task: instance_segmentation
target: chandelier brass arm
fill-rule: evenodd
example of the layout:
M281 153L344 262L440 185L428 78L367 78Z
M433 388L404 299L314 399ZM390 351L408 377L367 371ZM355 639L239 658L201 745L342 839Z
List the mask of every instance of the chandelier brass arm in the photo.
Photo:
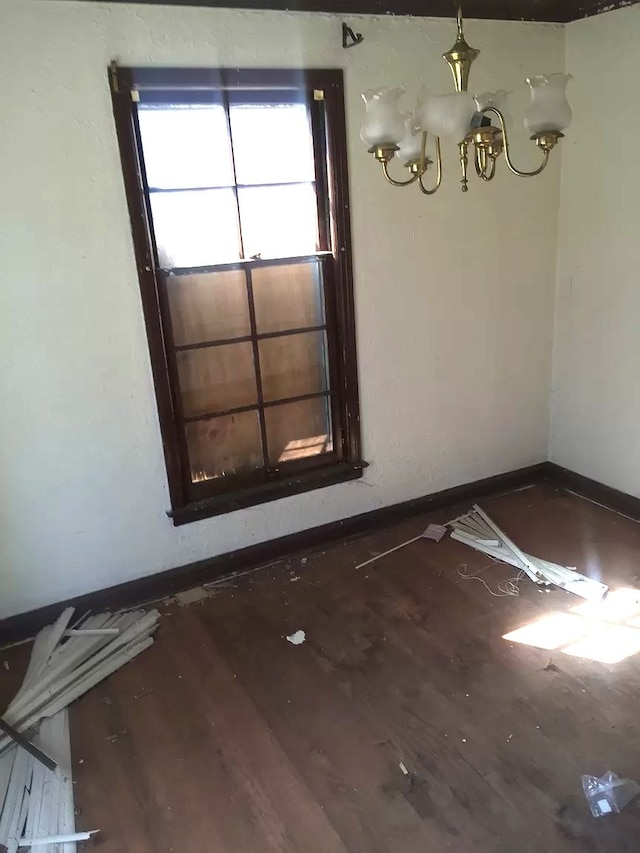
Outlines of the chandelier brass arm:
M502 150L502 132L497 128L490 126L488 127L481 127L473 131L468 135L467 144L472 141L474 145L474 157L475 169L478 176L485 181L490 181L495 177L496 161Z
M422 174L419 175L419 185L421 192L427 195L431 195L435 194L441 185L442 177L442 165L440 139L437 135L435 138L436 162L436 182L433 188L429 189L424 186L422 179ZM424 163L425 157L425 152L427 136L426 131L423 135L421 159Z
M482 158L484 157L492 162L490 173L492 178L495 168L495 161L500 152L500 149L504 150L505 160L510 171L518 177L532 177L541 173L546 167L549 161L550 152L564 135L558 131L549 131L537 134L531 137L543 152L543 162L537 169L530 171L521 171L514 166L511 159L508 135L503 114L494 107L488 107L482 110L483 114L492 113L497 116L500 124L500 131L494 128L485 128L479 130L493 131L494 140L489 144L473 139L476 146L476 168L482 165ZM483 175L486 169L477 172L485 180L492 179ZM490 144L496 149L494 154L489 152ZM502 137L501 141L494 138L501 132Z
M494 157L489 160L489 168L485 163L484 167L479 170L478 168L478 164L476 161L476 171L479 177L486 182L492 181L495 176L496 172L496 161Z
M392 185L402 187L407 186L416 182L420 176L418 171L414 172L411 177L405 180L398 180L391 177L388 170L388 162L382 162L382 168L385 179Z
M393 144L377 145L370 148L368 153L372 153L377 161L381 164L384 177L388 182L394 186L406 186L415 182L419 177L419 168L413 168L414 165L426 168L427 164L412 164L412 175L409 179L402 181L397 180L391 177L388 170L388 165L399 149L397 145Z
M433 162L426 154L426 147L428 136L427 132L422 132L421 147L419 159L405 164L412 176L405 180L399 180L392 177L389 171L389 164L399 149L397 145L389 145L373 146L370 150L381 165L383 174L388 183L397 187L403 187L418 182L421 190L424 194L433 195L441 185L442 175L441 147L439 138L435 137L436 165L436 182L434 188L428 189L424 184L422 178Z

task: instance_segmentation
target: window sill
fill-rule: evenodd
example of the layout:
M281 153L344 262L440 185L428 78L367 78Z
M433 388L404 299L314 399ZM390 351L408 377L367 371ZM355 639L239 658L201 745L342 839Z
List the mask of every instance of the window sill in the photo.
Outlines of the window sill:
M361 478L368 463L362 461L353 463L341 463L325 469L320 469L240 491L205 499L168 512L167 514L173 521L174 527L211 517L228 513L293 495Z

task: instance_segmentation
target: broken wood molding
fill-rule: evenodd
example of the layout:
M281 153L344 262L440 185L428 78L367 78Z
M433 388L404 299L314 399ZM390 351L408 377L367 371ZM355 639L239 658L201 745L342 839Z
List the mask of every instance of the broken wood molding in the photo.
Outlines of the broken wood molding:
M376 561L409 545L423 538L423 533L398 545L372 557L365 561L356 565L354 569L361 569Z
M421 539L425 539L438 542L446 535L446 526L430 523L422 533L396 546L376 555L365 561L356 565L355 568L360 569L389 555Z
M70 629L65 632L65 636L101 636L116 635L119 633L119 629L115 628L93 629L86 629L82 628L80 629Z
M528 575L534 583L546 585L553 584L588 600L601 600L608 590L607 586L574 570L528 554L518 547L479 506L475 505L471 512L453 519L449 524L452 528L451 538L487 555L498 561L511 565ZM488 538L492 532L499 538L498 544L492 544Z
M29 663L21 686L4 715L11 721L7 735L0 739L0 845L9 853L16 853L19 847L49 847L55 853L74 853L76 842L87 840L98 830L77 833L75 827L68 705L151 645L160 616L157 610L114 614L102 613L82 620L82 628L68 629L74 610L71 606L62 612L52 625L45 626L35 638ZM25 744L18 732L34 729L40 725L33 744ZM50 763L46 767L42 760L42 752Z
M56 762L16 730L0 717L0 730L20 747L28 752L37 760L51 771L55 771L57 766Z
M56 756L60 762L57 772L51 772L27 753L14 747L0 758L0 793L5 790L5 796L0 796L0 844L10 853L15 853L21 847L49 846L54 848L54 853L73 853L76 842L89 839L96 831L76 833L68 717L68 710L64 709L55 716L43 722L38 737L40 745Z
M90 840L93 835L97 834L100 830L94 830L86 832L70 833L65 835L61 835L29 838L20 838L19 847L32 847L45 845L73 843L83 841Z
M488 526L505 545L509 549L521 560L524 566L524 570L531 579L536 581L537 571L536 567L523 551L500 529L480 507L476 504L473 508L476 513L483 519Z
M157 610L117 614L100 614L85 620L86 629L113 627L118 629L117 635L107 634L75 635L64 639L66 628L73 612L73 608L67 608L53 625L42 630L34 643L31 660L22 686L4 714L7 721L18 731L28 731L43 718L53 716L77 698L150 646L160 618ZM0 739L0 754L9 747L12 741L6 736Z

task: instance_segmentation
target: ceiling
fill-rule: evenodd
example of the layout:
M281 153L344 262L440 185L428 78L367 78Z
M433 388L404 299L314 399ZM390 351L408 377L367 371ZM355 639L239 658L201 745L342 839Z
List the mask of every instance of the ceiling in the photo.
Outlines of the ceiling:
M281 9L303 11L328 12L342 15L349 14L383 14L412 15L428 17L455 17L455 0L135 0L135 2L159 5L174 5L258 9ZM504 20L526 20L552 22L566 22L593 15L623 6L632 5L640 0L464 0L463 9L466 18L482 18ZM131 0L112 0L112 2L131 2Z

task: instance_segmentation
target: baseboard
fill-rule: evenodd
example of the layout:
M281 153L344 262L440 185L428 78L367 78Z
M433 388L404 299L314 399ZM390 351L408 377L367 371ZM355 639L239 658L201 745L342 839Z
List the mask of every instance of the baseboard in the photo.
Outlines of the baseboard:
M131 607L169 596L198 585L216 580L233 577L240 573L344 540L364 535L407 519L443 508L512 490L549 479L549 463L535 465L465 484L428 495L323 525L111 587L11 617L0 622L0 646L30 637L57 617L63 607L74 606L78 613Z
M412 517L530 485L545 482L556 488L569 490L640 522L640 499L610 487L551 462L546 462L480 480L320 526L149 576L11 617L0 622L0 646L30 637L57 617L63 607L72 605L80 612L131 607L173 595L188 588L212 581L233 577L243 572L352 538L362 536Z
M621 513L635 520L640 521L640 499L631 495L601 483L551 462L546 465L547 479L562 488L580 495L594 502Z

